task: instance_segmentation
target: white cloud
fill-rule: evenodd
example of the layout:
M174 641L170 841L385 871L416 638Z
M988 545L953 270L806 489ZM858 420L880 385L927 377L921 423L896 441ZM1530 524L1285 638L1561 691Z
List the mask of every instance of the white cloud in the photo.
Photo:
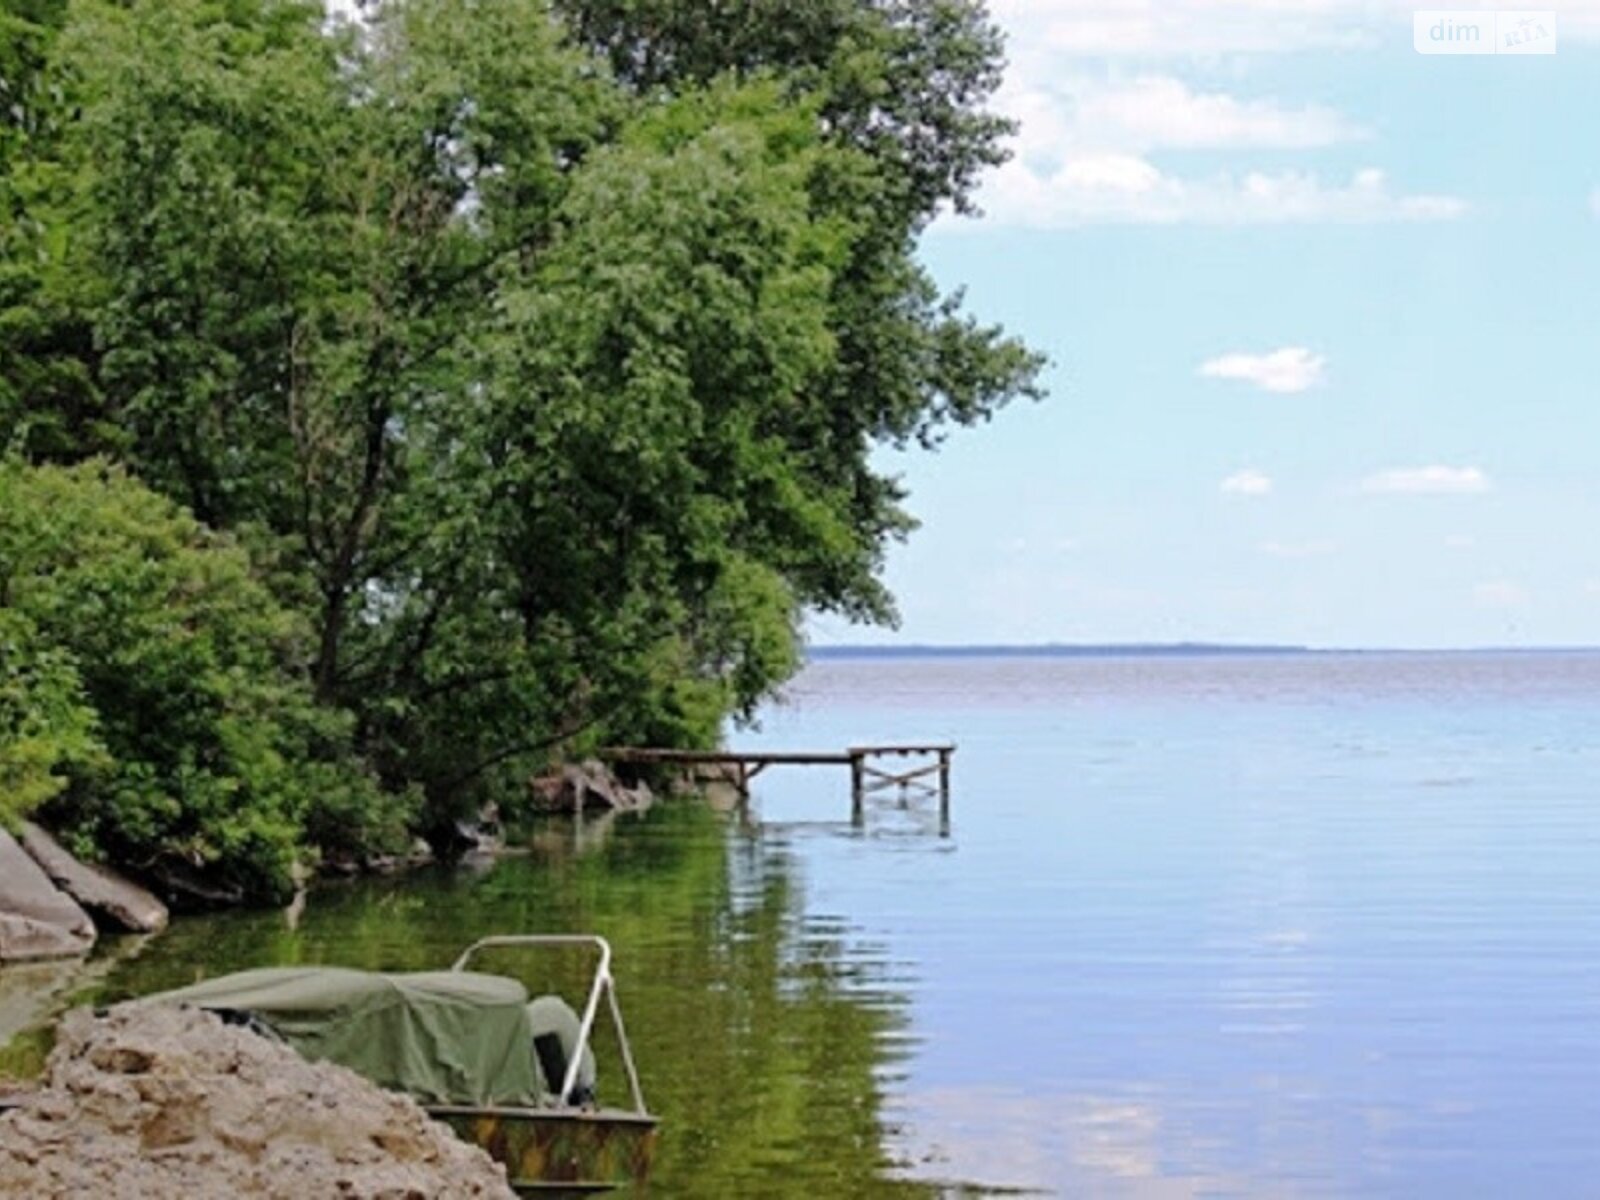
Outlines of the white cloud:
M1241 99L1223 92L1197 92L1176 77L1144 74L1127 82L1073 82L1058 90L1033 91L1014 104L1037 121L1042 111L1054 111L1063 118L1053 132L1077 144L1112 146L1129 149L1181 148L1186 149L1312 149L1366 139L1369 133L1336 110L1315 104L1291 109L1271 99Z
M1357 44L1362 32L1327 21L1328 0L996 0L990 8L1013 34L1012 46L1030 45L1058 53L1118 57L1152 57L1243 52L1268 52L1322 45Z
M1444 544L1447 549L1459 551L1471 549L1477 544L1471 535L1448 535L1444 540Z
M1063 74L1058 65L1033 84L1011 78L996 97L995 106L1019 124L1009 147L1014 157L1008 170L1045 181L1061 174L1063 184L1142 186L1157 169L1143 159L1150 150L1310 149L1365 139L1368 132L1332 109L1317 105L1289 109L1270 99L1240 99L1223 92L1197 92L1177 77L1144 74L1127 81L1082 72ZM1113 164L1109 179L1104 174L1107 163Z
M1045 54L1145 59L1290 52L1318 48L1351 49L1401 48L1411 51L1414 0L992 0L991 9L1012 35L1010 45L1013 59ZM1557 11L1560 36L1584 38L1600 35L1600 0L1546 0L1542 7ZM1495 9L1487 0L1478 0L1477 7Z
M1374 494L1481 494L1490 490L1491 483L1487 475L1478 467L1456 467L1440 465L1432 465L1416 468L1399 468L1383 471L1367 477L1360 485L1362 491Z
M1107 153L1075 158L1064 163L1055 176L1065 188L1075 190L1132 193L1142 193L1159 186L1162 174L1149 162L1135 155Z
M1407 194L1392 189L1385 173L1373 167L1358 171L1347 181L1327 181L1316 173L1293 170L1255 171L1189 177L1168 173L1138 154L1118 152L1099 152L1070 156L1054 167L1039 169L1020 156L994 172L977 198L990 223L1041 228L1070 228L1102 223L1236 225L1314 223L1362 224L1451 220L1467 213L1465 200L1447 195Z
M1271 493L1274 485L1271 477L1258 470L1248 468L1237 471L1223 480L1219 488L1223 493L1247 496L1263 496Z
M1338 179L1280 166L1191 173L1166 167L1150 156L1173 151L1306 151L1366 140L1371 132L1336 109L1314 103L1291 104L1269 97L1240 97L1221 90L1199 88L1171 74L1146 71L1129 77L1109 68L1087 64L1035 37L1014 36L1031 22L1013 12L1013 65L994 107L1019 122L1011 160L988 176L976 199L991 223L1055 229L1107 223L1244 225L1304 222L1361 223L1450 220L1466 212L1466 202L1452 196L1405 192L1392 187L1384 171L1370 167Z
M1600 185L1597 185L1591 192L1589 198L1589 207L1591 215L1600 221Z
M1476 603L1484 607L1497 608L1512 608L1521 606L1527 603L1531 597L1528 591L1520 585L1510 581L1498 580L1479 584L1473 590L1473 597Z
M1246 382L1266 391L1278 394L1299 394L1325 382L1326 358L1302 347L1287 347L1265 354L1232 353L1213 359L1201 365L1198 372L1202 377Z
M1310 540L1312 541L1294 542L1268 541L1261 544L1260 548L1263 553L1273 557L1289 559L1304 559L1324 556L1334 553L1337 547L1335 542L1328 540Z

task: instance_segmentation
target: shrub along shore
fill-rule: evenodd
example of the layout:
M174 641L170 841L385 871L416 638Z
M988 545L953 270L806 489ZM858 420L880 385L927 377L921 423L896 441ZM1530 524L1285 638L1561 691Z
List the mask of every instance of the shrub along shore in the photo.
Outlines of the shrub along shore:
M82 863L110 865L164 898L211 904L282 902L309 868L457 848L460 823L491 807L513 819L534 800L528 781L614 742L704 747L797 669L803 613L891 622L894 606L879 577L886 548L915 525L879 449L927 446L1037 390L1038 357L940 291L916 259L917 236L941 211L964 210L981 171L1001 161L1009 124L984 108L1000 79L1002 43L980 0L852 0L713 6L682 0L383 0L354 21L303 0L17 0L0 6L0 74L9 89L0 134L0 828L34 820Z

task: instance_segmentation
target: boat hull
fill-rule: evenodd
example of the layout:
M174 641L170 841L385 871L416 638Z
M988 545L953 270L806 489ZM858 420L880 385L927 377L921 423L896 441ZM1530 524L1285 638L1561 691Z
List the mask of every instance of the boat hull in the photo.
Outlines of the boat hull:
M583 1195L644 1182L649 1172L656 1136L656 1118L647 1115L615 1110L557 1110L499 1107L426 1106L429 1115L451 1127L460 1137L479 1146L505 1166L510 1183L519 1193L535 1195Z

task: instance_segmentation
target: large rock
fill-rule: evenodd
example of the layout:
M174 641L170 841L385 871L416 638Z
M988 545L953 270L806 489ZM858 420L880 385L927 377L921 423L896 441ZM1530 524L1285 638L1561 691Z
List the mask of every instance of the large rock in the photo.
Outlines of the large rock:
M627 786L605 765L593 759L577 764L568 764L530 782L534 810L549 813L578 813L596 810L625 811L641 811L651 806L653 796L648 786L642 783L634 787Z
M306 1061L284 1044L220 1021L214 1015L186 1008L136 1004L120 1006L101 1016L80 1008L63 1020L40 1088L11 1100L11 1111L0 1111L0 1196L45 1200L246 1197L275 1200L333 1197L362 1200L515 1200L502 1167L426 1115L410 1098L384 1091L341 1066Z
M431 849L440 857L453 862L492 858L505 846L497 805L491 804L484 807L475 818L461 818L430 835Z
M45 830L30 822L23 825L20 840L21 845L57 887L76 901L103 925L118 931L138 933L154 933L166 928L169 910L151 893L107 868L83 863L76 859Z
M59 890L10 834L0 829L0 963L81 956L93 947L96 935L92 921L76 902Z

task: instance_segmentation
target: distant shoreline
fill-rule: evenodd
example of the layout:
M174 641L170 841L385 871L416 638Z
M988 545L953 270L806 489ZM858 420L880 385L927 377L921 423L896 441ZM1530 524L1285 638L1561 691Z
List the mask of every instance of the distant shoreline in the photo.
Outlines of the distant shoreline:
M808 647L807 660L892 659L935 658L958 659L999 658L1138 658L1229 657L1295 657L1337 655L1583 654L1600 652L1600 647L1580 646L1425 648L1390 647L1386 648L1319 648L1297 645L1197 643L1147 644L1109 644L973 645L828 645Z

